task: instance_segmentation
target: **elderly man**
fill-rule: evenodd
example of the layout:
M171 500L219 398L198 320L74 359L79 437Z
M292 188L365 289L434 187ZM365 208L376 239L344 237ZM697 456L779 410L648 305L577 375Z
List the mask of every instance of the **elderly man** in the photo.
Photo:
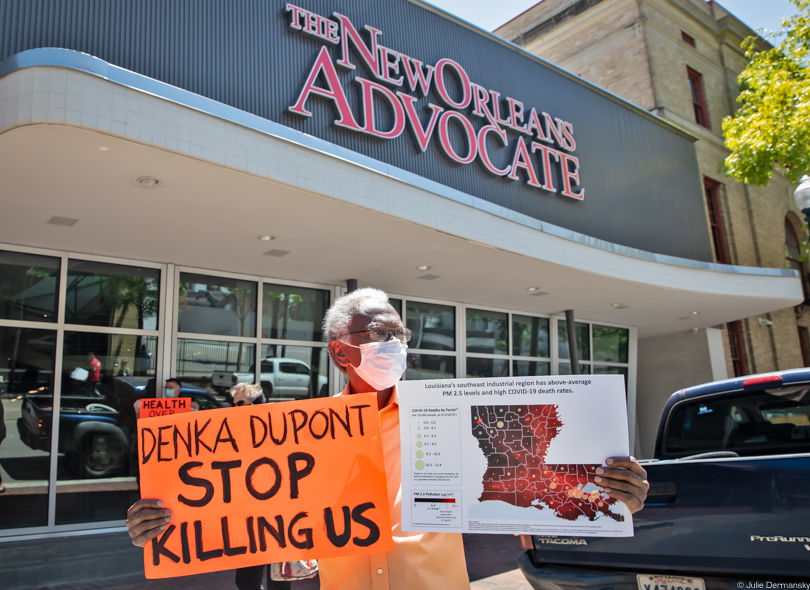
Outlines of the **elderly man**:
M343 395L372 392L377 394L394 543L393 549L386 553L319 560L321 589L370 590L386 589L453 590L469 588L461 534L455 533L405 532L401 530L401 471L398 403L395 385L405 371L406 349L410 334L384 292L374 289L360 289L338 299L325 315L324 326L331 358L349 379ZM625 502L633 513L641 509L648 487L646 473L634 458L613 456L599 472L598 482L610 496ZM170 520L170 513L154 500L141 500L129 510L127 524L134 544L141 546L159 534Z

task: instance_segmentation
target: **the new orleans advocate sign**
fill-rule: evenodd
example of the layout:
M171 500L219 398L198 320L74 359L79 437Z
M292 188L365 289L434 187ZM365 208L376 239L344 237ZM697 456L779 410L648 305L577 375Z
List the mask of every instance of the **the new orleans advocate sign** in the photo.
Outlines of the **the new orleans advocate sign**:
M579 200L584 199L585 189L580 186L580 160L574 155L576 143L572 124L513 98L474 82L459 62L444 57L432 65L381 44L382 31L367 24L359 30L347 16L334 12L330 18L288 3L289 28L324 43L297 98L288 110L305 118L313 115L308 105L314 100L326 100L334 107L336 126L384 140L396 139L408 131L421 153L434 141L451 161L463 166L477 161L489 174L525 183L531 187ZM354 70L359 62L373 79L357 74L352 81L360 87L361 104L352 106L337 69ZM381 126L381 108L386 110L386 126ZM424 98L432 100L420 108L419 101Z

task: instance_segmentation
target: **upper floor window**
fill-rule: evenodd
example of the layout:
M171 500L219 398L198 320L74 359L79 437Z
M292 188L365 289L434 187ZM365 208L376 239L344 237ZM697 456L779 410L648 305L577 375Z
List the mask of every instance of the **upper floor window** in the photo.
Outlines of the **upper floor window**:
M684 31L681 31L682 40L689 45L693 47L696 47L695 39Z
M728 334L729 344L729 355L731 359L733 371L736 378L748 374L746 362L741 322L737 321L731 322L726 325Z
M704 177L704 189L709 220L711 230L716 262L723 264L730 264L727 245L726 243L719 201L719 190L720 184L710 179Z
M810 332L807 327L797 326L798 330L801 350L803 362L803 366L807 367L810 366Z
M687 67L687 71L695 117L695 121L700 125L710 129L710 127L704 91L703 78L699 72Z
M810 285L808 285L808 277L805 271L803 262L801 260L801 244L798 238L792 223L786 217L785 222L785 255L787 268L796 270L802 282L805 300L810 299Z

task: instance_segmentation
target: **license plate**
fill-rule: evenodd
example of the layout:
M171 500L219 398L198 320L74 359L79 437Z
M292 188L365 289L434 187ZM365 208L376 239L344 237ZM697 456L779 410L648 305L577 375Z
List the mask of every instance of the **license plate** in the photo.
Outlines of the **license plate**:
M705 590L705 584L703 578L691 578L675 576L659 575L637 575L638 590Z

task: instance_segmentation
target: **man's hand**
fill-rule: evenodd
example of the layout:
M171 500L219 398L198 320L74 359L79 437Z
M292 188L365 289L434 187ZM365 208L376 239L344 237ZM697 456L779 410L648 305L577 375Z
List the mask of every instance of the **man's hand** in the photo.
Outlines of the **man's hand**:
M171 519L171 511L163 508L163 501L151 499L140 499L128 509L126 525L134 546L142 547L149 541L153 539L166 529Z
M633 514L643 507L650 485L647 480L647 474L634 457L611 457L605 460L607 467L601 467L596 469L595 483L603 488L610 497L624 502Z

